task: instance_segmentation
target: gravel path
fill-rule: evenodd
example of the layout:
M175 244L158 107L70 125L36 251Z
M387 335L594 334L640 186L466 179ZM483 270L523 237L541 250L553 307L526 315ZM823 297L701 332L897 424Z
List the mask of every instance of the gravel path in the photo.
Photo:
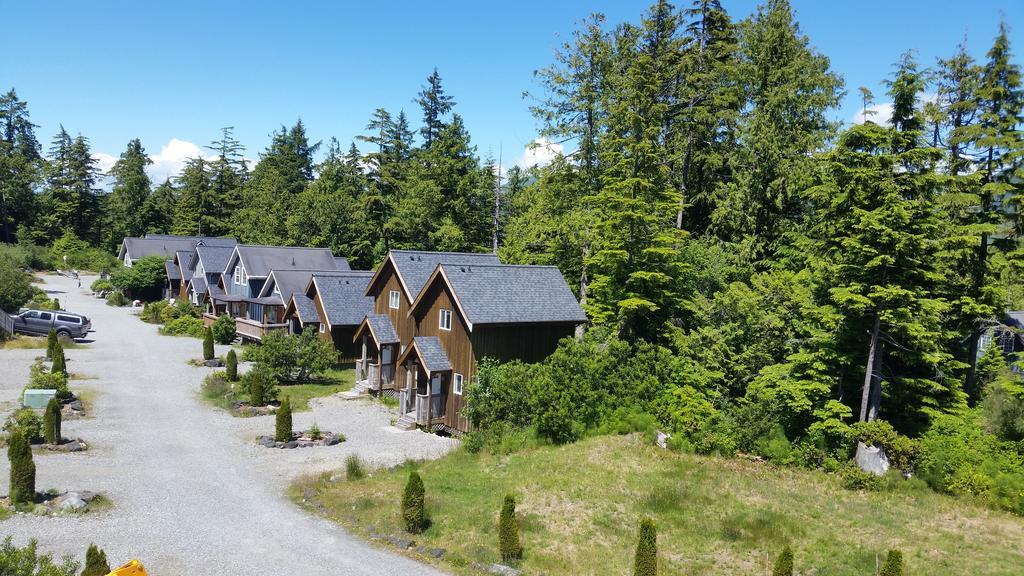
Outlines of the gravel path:
M312 412L295 413L295 429L303 429L315 420L322 429L343 432L349 440L339 446L288 450L265 449L252 443L257 433L272 433L273 417L235 418L201 403L196 394L208 369L189 366L187 360L201 356L200 340L162 336L127 310L108 307L85 290L94 278L83 278L80 290L72 279L47 275L45 288L60 300L65 308L91 317L95 331L87 348L67 351L69 371L91 378L71 381L72 388L94 394L93 418L65 422L64 436L80 436L90 444L89 452L37 456L37 488L103 491L113 502L113 510L76 517L37 517L21 514L0 524L0 534L13 536L19 543L38 537L44 550L82 559L89 543L96 542L114 563L138 557L155 576L194 574L257 575L440 575L441 571L372 547L329 522L303 513L284 496L286 485L300 474L340 468L348 454L356 453L376 465L392 465L409 458L437 458L453 447L454 441L418 432L401 432L390 426L392 415L378 404L329 397L319 401ZM0 350L0 409L12 410L39 350ZM7 483L8 462L0 456L0 487Z

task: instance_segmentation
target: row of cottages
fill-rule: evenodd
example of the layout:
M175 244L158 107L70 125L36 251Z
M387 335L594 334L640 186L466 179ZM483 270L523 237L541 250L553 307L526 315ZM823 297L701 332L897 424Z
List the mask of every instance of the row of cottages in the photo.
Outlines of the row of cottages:
M167 299L182 297L185 287L191 276L191 271L187 263L188 259L198 246L218 247L230 250L237 244L234 238L148 234L142 237L125 237L119 249L118 257L126 267L130 267L141 258L156 255L163 257L165 261L165 271L166 277L162 296Z
M467 431L471 425L462 414L464 385L475 375L478 362L486 356L501 361L519 360L537 363L552 353L561 339L572 335L579 324L586 322L586 316L556 267L503 265L494 254L452 253L393 250L369 278L362 293L357 292L355 280L341 288L339 277L322 278L314 274L307 286L304 299L296 294L287 308L285 317L301 323L312 322L311 312L315 310L323 333L327 328L343 357L356 352L357 390L399 398L398 428L422 428L457 433ZM347 327L363 306L370 308L351 334L352 343L346 343Z

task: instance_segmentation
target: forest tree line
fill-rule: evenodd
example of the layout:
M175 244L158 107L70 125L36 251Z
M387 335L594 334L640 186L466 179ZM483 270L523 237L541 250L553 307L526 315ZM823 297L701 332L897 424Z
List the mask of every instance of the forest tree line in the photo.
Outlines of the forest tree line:
M592 420L563 430L594 428L628 396L639 410L696 442L757 452L760 440L777 436L833 456L848 446L853 422L884 420L902 434L920 438L946 416L1002 442L1024 439L1024 386L977 343L1020 299L1022 154L1021 113L1024 94L1004 23L979 61L963 42L938 62L920 62L910 50L894 64L882 98L892 103L892 117L871 116L876 95L859 88L866 122L845 126L832 119L846 88L842 78L802 31L787 0L769 0L746 19L733 19L716 0L698 0L680 9L660 0L636 21L611 25L598 13L583 20L549 65L536 71L537 90L527 96L544 136L571 149L548 165L497 173L495 162L481 159L436 69L417 96L418 128L404 111L377 110L357 138L370 151L330 142L311 143L301 121L277 131L251 170L230 128L207 147L211 157L191 159L177 178L152 184L144 171L149 160L139 140L132 140L109 172L110 192L97 190L98 173L86 139L61 129L44 155L23 101L11 90L0 101L3 240L47 245L70 233L94 245L112 249L123 236L152 232L236 236L241 242L328 247L364 269L377 264L389 248L498 252L506 263L556 264L579 296L592 322L590 341L566 346L568 358L599 339L628 358L643 358L657 382L622 376L605 405L569 386L552 386L544 405L598 409ZM987 419L980 414L989 389L998 390L1002 413ZM544 420L536 414L520 419L525 427Z

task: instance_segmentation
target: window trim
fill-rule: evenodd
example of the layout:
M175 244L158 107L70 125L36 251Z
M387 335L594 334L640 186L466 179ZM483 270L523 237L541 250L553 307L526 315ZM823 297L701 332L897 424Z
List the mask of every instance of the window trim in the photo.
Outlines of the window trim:
M241 278L241 266L237 264L234 269L233 276L233 281L235 285L242 285Z
M389 309L399 309L401 301L401 293L397 290L389 290Z
M321 322L320 324L319 322L319 333L322 333L320 334L326 333L326 324Z
M439 312L439 329L449 331L451 331L452 327L452 310L443 308Z
M464 376L459 373L453 373L453 393L460 396L463 395L464 380Z

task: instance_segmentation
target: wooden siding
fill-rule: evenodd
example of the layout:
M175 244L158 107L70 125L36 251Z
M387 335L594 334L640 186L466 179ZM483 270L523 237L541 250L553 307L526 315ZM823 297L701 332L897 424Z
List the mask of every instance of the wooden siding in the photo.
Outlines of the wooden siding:
M435 282L424 296L425 304L415 316L416 336L435 336L439 339L452 367L452 373L445 376L442 382L442 390L448 394L445 403L444 425L463 432L470 429L470 422L460 414L464 406L464 395L456 395L451 388L454 373L463 374L464 388L475 371L476 361L468 327L454 305L454 299L444 282ZM452 310L451 330L442 330L439 325L440 309Z
M560 340L573 335L575 330L575 324L532 324L528 325L490 325L477 327L471 335L471 339L475 360L479 361L486 356L503 362L518 360L529 363L541 362L555 351Z
M357 346L353 339L357 326L334 326L331 330L330 336L338 353L338 363L345 363L353 362L358 359L361 354L361 343Z
M417 333L414 319L408 318L408 313L411 303L407 299L396 272L389 259L384 262L385 268L382 272L379 291L369 293L374 299L374 313L388 315L399 337L403 350ZM400 294L400 304L397 310L389 307L389 292L396 289Z

